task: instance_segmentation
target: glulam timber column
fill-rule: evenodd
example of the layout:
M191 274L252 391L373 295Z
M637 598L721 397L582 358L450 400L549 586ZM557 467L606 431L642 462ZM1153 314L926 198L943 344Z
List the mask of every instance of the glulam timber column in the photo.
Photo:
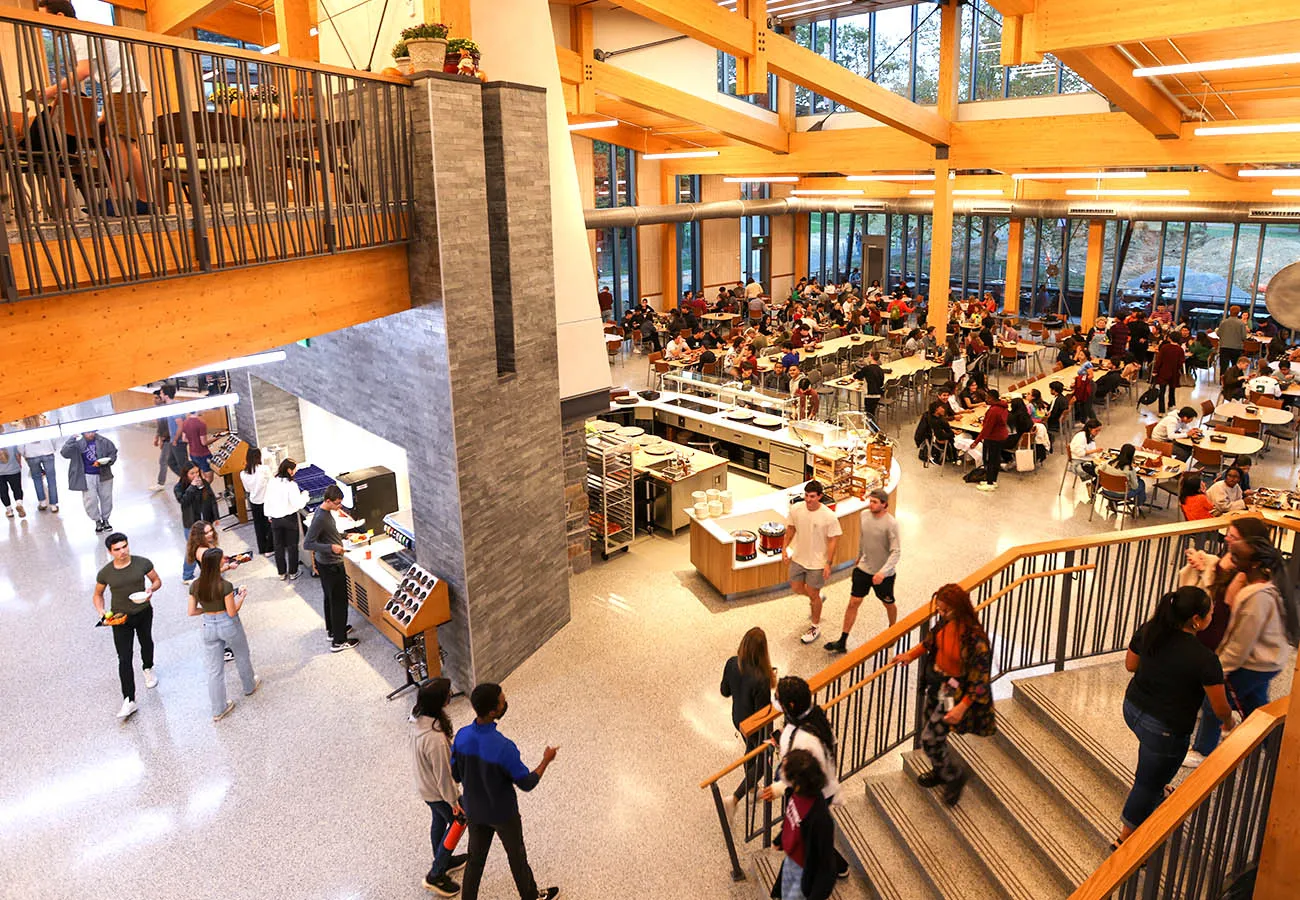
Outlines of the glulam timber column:
M1003 303L1004 312L1009 315L1017 315L1019 308L1019 297L1023 265L1024 233L1024 219L1011 219L1009 223L1007 249L1007 261L1004 279L1005 285Z
M933 205L928 304L928 324L935 326L937 340L942 341L946 339L949 314L950 277L953 221L952 190L946 148L941 148L939 154L943 157L935 161L934 201Z
M453 620L438 629L445 673L460 691L505 677L570 620L564 456L561 424L546 97L543 89L499 82L485 84L441 73L416 76L406 103L413 154L415 216L409 254L411 310L312 339L310 347L287 346L288 359L259 369L257 376L407 450L418 562L448 582Z
M1081 310L1081 326L1084 330L1091 329L1098 315L1103 262L1105 233L1105 222L1101 220L1090 220L1088 225L1085 279Z

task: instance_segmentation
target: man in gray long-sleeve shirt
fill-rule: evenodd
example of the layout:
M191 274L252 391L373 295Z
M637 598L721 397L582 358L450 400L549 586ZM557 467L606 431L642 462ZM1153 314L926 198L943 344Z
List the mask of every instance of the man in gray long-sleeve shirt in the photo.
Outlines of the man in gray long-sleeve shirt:
M315 554L315 563L322 587L325 625L331 641L331 653L354 648L360 642L356 639L348 637L348 609L342 538L334 521L333 512L342 506L343 492L337 485L332 484L325 489L323 501L315 513L306 533L303 545L305 549Z
M864 597L873 589L885 608L890 626L894 625L897 619L894 591L895 573L901 553L901 546L897 522L888 511L888 496L884 490L875 490L868 495L866 508L860 516L859 558L852 574L851 596L845 613L842 633L839 639L826 644L825 649L834 653L847 652L847 640Z
M1241 355L1245 340L1249 331L1247 324L1241 317L1241 307L1234 305L1229 309L1229 314L1218 323L1216 331L1219 348L1220 375L1222 377Z

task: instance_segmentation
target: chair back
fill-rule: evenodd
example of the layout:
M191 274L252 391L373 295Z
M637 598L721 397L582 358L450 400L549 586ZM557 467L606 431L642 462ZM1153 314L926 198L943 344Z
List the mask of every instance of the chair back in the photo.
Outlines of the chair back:
M654 351L647 358L649 363L652 365L664 359L665 354L661 351Z
M1005 361L1018 361L1018 350L1016 346L1012 345L1004 345L999 347L1000 358Z
M705 375L715 376L719 374L720 368L720 364L716 361L712 363L706 363L701 366L701 373Z
M54 109L58 116L63 131L70 136L97 141L99 134L98 114L95 97L61 93L55 103Z
M1122 497L1127 496L1128 486L1128 481L1125 475L1098 470L1098 482L1100 490L1106 493Z
M1152 438L1152 434L1157 422L1151 422L1144 425L1146 439L1149 442Z
M653 362L654 372L658 374L665 374L669 372L671 368L669 364L661 360Z
M1220 433L1245 436L1247 433L1245 429L1236 425L1230 424L1216 427L1215 431ZM1235 418L1233 422L1237 421Z
M1214 413L1215 409L1215 403L1211 400L1203 400L1200 405L1202 420L1206 419Z
M1142 444L1142 449L1158 452L1163 456L1171 456L1173 452L1173 442L1155 440L1148 437Z
M1264 407L1278 409L1285 408L1281 398L1276 398L1263 396L1257 401L1257 405Z
M1230 427L1240 428L1242 435L1259 437L1261 429L1261 421L1258 419L1234 417L1230 420Z
M1219 469L1222 465L1222 451L1197 445L1193 447L1193 459L1204 468Z
M1243 341L1242 352L1246 355L1255 355L1260 351L1261 345L1257 340L1248 338Z

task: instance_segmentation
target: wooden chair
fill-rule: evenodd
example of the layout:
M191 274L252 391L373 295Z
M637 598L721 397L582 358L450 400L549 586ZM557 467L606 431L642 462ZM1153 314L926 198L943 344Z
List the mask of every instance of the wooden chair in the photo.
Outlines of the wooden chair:
M1142 443L1142 448L1154 452L1158 452L1163 456L1172 456L1174 446L1172 442L1160 441L1149 437Z
M1253 358L1258 357L1262 346L1259 341L1247 337L1243 342L1242 355Z
M1205 425L1213 417L1215 409L1215 405L1213 401L1209 400L1203 400L1200 405L1201 417L1200 424Z
M656 364L661 362L665 357L664 351L656 351L651 353L647 357L647 384L651 379L651 375L655 370ZM664 363L665 367L668 364Z
M1280 398L1261 396L1257 402L1258 406L1277 409L1281 409L1284 408L1284 404Z
M1292 420L1288 423L1268 426L1265 433L1266 439L1275 438L1291 442L1293 450L1293 461L1300 457L1300 407L1292 409Z
M1261 421L1256 419L1237 417L1233 417L1230 421L1229 427L1241 430L1241 434L1248 436L1259 438L1261 437ZM1222 427L1217 430L1223 431Z
M1157 422L1149 422L1144 425L1146 441L1151 441L1153 432Z
M1096 508L1096 499L1103 499L1109 509L1114 510L1120 517L1120 526L1122 530L1125 515L1136 515L1136 501L1128 496L1128 481L1125 475L1098 471L1098 485L1090 509L1089 521L1091 521Z
M1247 433L1246 429L1240 426L1229 424L1227 425L1220 425L1215 428L1216 432L1221 433L1245 436ZM1233 422L1239 421L1234 418Z
M1072 487L1076 485L1081 475L1086 475L1081 468L1084 461L1073 458L1069 439L1065 439L1066 455L1066 462L1062 474L1061 484L1058 487L1058 495L1063 491L1064 483L1067 477L1073 475L1074 479Z
M1044 342L1044 324L1040 321L1028 321L1028 329L1031 340L1040 343Z
M1222 451L1197 445L1193 447L1192 459L1197 463L1203 479L1208 475L1210 481L1216 479L1223 467L1223 455Z
M157 145L157 168L161 182L160 196L165 210L172 200L178 199L176 188L192 206L201 200L210 204L220 205L228 202L238 207L244 203L247 184L246 177L248 158L244 148L244 120L224 113L191 111L167 113L158 116L155 121L155 138ZM186 158L183 138L185 117L189 117L194 141L195 159ZM192 168L197 174L202 198L191 197L189 177ZM228 188L221 190L222 179L228 183ZM281 185L275 184L277 196ZM279 183L285 179L271 179Z
M663 376L667 374L671 371L671 366L666 362L661 360L652 363L655 376L655 381L654 388L657 390L663 390Z

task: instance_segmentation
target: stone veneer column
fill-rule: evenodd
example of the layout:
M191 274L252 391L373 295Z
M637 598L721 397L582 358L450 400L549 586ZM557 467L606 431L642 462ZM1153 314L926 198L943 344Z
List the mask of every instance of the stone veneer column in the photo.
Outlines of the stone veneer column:
M566 537L570 574L578 574L589 569L592 565L589 517L589 503L586 488L587 465L585 421L565 422L563 437L564 445L564 481L566 520Z
M566 623L570 617L565 510L565 474L556 355L556 320L544 93L533 87L433 75L417 78L407 99L414 154L415 218L409 251L412 310L314 338L309 349L290 344L286 361L259 368L256 375L406 449L419 561L449 584L453 621L439 629L445 672L460 690L504 677Z

